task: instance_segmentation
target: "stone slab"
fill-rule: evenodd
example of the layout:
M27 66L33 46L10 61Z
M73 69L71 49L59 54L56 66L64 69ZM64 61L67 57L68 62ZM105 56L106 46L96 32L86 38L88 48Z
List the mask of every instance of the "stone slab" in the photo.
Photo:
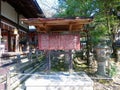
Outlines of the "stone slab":
M75 72L71 74L68 73L70 72L59 72L57 73L44 74L38 73L33 75L25 82L26 90L93 90L93 85L94 87L93 81L89 78L87 74L83 72Z

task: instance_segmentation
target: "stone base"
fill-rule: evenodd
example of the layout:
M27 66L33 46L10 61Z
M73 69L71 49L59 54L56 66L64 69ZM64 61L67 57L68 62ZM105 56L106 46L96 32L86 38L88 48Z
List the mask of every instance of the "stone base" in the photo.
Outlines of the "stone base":
M25 82L26 90L93 90L93 85L94 85L92 80L83 72L82 72L79 73L75 72L71 74L68 73L70 72L61 72L57 73L51 73L48 75L42 74L38 74L38 73L35 75L34 75L31 77Z

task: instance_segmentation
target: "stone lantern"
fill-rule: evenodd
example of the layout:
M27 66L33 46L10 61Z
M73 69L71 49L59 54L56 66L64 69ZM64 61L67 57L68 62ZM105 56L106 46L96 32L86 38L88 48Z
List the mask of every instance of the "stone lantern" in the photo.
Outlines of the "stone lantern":
M120 49L117 50L117 56L119 62L120 60Z
M111 50L110 52L110 47L109 47L105 44L100 44L96 46L95 50L96 54L95 52L96 56L97 64L97 74L100 75L105 76L106 74L106 63L109 58L110 58Z

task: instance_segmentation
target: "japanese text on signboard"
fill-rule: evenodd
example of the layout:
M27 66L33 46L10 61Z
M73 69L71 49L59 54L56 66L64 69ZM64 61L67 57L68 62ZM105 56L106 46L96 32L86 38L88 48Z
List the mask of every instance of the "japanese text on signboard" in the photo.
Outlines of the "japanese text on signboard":
M78 34L60 34L56 33L58 34L39 34L38 36L38 40L39 44L38 42L38 48L41 50L80 50L80 35Z

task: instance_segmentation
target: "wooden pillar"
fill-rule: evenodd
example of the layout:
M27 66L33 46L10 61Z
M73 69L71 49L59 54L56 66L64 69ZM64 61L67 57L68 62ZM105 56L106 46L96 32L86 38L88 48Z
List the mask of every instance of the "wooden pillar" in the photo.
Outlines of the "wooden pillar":
M18 52L19 50L19 35L17 33L15 40L15 52Z
M69 73L71 74L73 72L73 68L72 57L72 51L70 49L68 53L69 55Z
M36 58L37 62L39 59L38 55L39 57L38 48L36 48L35 52L37 60Z
M32 60L32 48L29 48L29 51L28 58L31 63Z
M50 51L48 50L47 49L46 54L47 66L47 72L49 75L51 68L51 62L50 55Z
M11 35L9 30L8 33L8 51L11 51Z
M1 32L2 32L1 29L2 31L1 26L1 0L0 1L0 45L1 43L1 39L2 37Z
M38 37L37 33L36 31L34 35L35 39L35 47L37 47L37 43L38 39L37 41Z
M2 32L1 29L2 31L1 24L1 0L0 1L0 45L1 43L2 34L1 36ZM2 54L1 55L1 50L0 53L0 58ZM1 63L1 57L0 59L0 65Z
M1 43L2 34L1 27L1 19L0 21L0 45Z
M17 13L17 27L16 25L17 29L16 28L17 31L16 36L15 40L16 38L15 42L16 40L15 47L15 52L18 52L19 50L19 33L18 35L19 27L19 13Z

